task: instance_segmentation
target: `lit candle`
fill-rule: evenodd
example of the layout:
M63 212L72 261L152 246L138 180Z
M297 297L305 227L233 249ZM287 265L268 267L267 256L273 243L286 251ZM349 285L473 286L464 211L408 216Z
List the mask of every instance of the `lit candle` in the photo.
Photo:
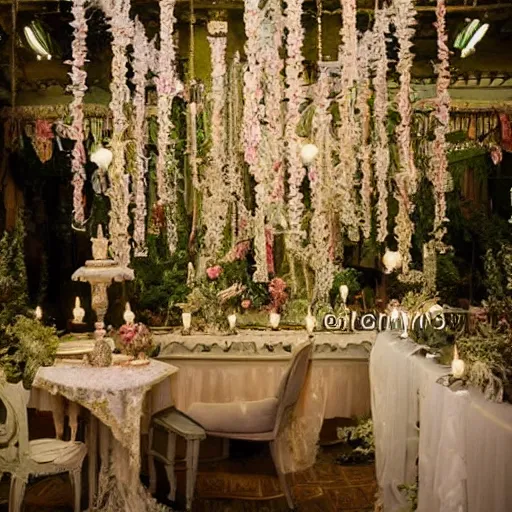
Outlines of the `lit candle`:
M39 306L37 306L35 310L35 318L39 321L41 321L43 316L43 312L41 307Z
M457 347L455 344L454 348L454 352L453 359L451 365L452 373L453 377L459 379L464 375L465 369L465 365L463 360L459 359Z
M125 311L123 315L123 319L124 319L126 324L130 325L134 323L135 315L131 310L131 308L129 302L127 302L125 306Z
M316 317L311 313L311 309L309 306L308 311L308 313L305 319L307 333L311 336L313 333L316 326Z

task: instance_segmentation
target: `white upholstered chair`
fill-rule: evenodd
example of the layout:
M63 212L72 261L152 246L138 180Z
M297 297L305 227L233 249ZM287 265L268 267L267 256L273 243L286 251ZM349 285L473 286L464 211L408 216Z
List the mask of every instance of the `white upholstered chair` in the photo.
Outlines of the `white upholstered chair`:
M280 431L288 422L298 401L306 379L314 343L308 342L297 348L287 372L283 378L276 396L256 401L220 403L195 403L191 405L187 412L189 416L203 426L208 436L249 441L269 442L272 456L282 489L290 509L294 508L291 491L284 474L279 467L275 442Z
M9 501L9 512L20 512L26 486L30 476L43 476L69 472L74 492L74 512L80 512L81 484L81 476L82 464L87 451L85 444L80 442L68 442L57 439L40 439L29 441L27 414L27 405L30 392L24 389L21 382L14 384L2 382L2 373L0 369L0 400L5 410L5 418L0 421L0 480L4 473L11 473L11 479Z

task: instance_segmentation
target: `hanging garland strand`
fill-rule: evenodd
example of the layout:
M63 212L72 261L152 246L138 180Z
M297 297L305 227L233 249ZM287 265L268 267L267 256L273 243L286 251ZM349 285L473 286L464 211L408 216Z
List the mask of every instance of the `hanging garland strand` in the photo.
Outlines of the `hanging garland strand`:
M375 180L377 195L376 214L377 222L377 241L383 243L387 236L388 208L388 174L390 162L389 144L387 130L387 119L389 103L387 82L388 62L386 44L390 21L387 9L375 9L375 23L372 35L373 39L372 50L370 54L370 65L373 76L374 99L373 118L374 131L372 145L372 160L374 168Z
M449 130L449 122L450 98L448 90L450 84L449 51L447 44L446 23L446 9L445 0L437 0L436 15L436 22L438 45L438 55L439 63L437 67L436 104L435 117L438 123L434 131L435 138L433 142L432 152L431 173L430 178L434 186L435 204L434 231L436 238L440 243L444 233L441 227L446 221L446 200L445 195L448 170L448 164L446 152L446 135Z
M394 0L394 23L399 47L397 69L399 75L400 85L396 100L400 121L396 129L396 135L399 159L399 168L395 178L396 187L395 196L399 205L399 210L396 218L395 233L398 243L398 249L402 257L402 269L405 275L408 271L411 258L410 252L411 244L411 239L414 227L410 216L415 208L412 197L416 192L418 180L417 170L414 161L411 140L411 127L412 109L410 97L411 85L411 70L414 56L411 50L413 44L412 40L415 32L416 16L413 0Z
M86 19L85 0L74 0L71 9L74 20L69 24L73 27L72 60L65 63L71 65L70 79L72 84L66 88L74 95L69 107L72 119L70 135L75 142L71 154L71 161L73 192L73 214L75 224L81 228L85 221L83 197L83 188L86 177L84 167L86 160L83 126L84 122L83 101L87 87L86 83L87 73L83 70L86 60L87 52L86 39L88 29Z
M267 196L265 184L265 173L259 157L259 148L262 141L262 134L260 122L260 104L263 98L262 77L262 70L259 58L261 52L260 29L264 16L258 5L260 0L247 0L245 3L244 22L247 39L245 49L247 64L246 71L244 75L244 111L243 119L244 127L243 131L244 155L245 160L249 167L249 171L256 181L255 191L256 209L252 223L252 230L254 238L255 265L256 269L253 275L254 282L268 282L268 272L265 229L265 207Z
M228 191L225 179L226 148L225 139L225 95L226 67L227 27L225 22L210 21L208 26L209 32L214 35L207 37L211 52L212 75L211 98L212 119L215 124L211 131L212 136L209 164L206 168L201 186L203 190L203 220L206 230L203 249L208 256L216 258L221 250L226 223L229 203ZM222 22L222 30L217 34L216 26Z
M369 66L369 60L371 41L371 32L366 32L361 39L358 50L358 58L359 78L357 88L356 110L360 112L360 129L361 139L357 154L361 175L361 183L360 198L362 230L364 238L368 239L370 237L372 224L372 183L371 148L369 141L371 116L369 103L371 96Z
M158 75L155 79L158 98L157 103L157 116L159 129L157 140L158 153L156 167L158 207L164 209L166 221L168 247L171 254L175 252L177 245L177 230L176 223L177 201L177 192L176 188L177 172L174 154L174 141L170 138L173 126L170 118L172 109L173 99L184 89L176 74L175 65L176 60L173 34L175 19L174 14L175 0L162 0L159 2L160 8L160 48L158 60Z
M289 228L293 235L292 240L298 235L299 239L303 238L304 234L301 228L303 212L304 213L303 196L300 190L305 175L305 171L300 156L301 141L297 133L297 127L301 121L300 107L304 100L304 96L301 76L303 68L302 48L304 37L304 30L302 26L302 0L289 0L286 5L285 16L285 22L287 31L286 44L287 55L286 62L286 86L285 95L287 102L287 112L285 128L285 139L287 143L286 154L288 169L288 183L289 187L288 198L288 208Z
M148 42L142 23L136 18L133 43L133 75L132 82L135 87L133 96L134 118L134 133L136 157L136 176L134 185L135 191L134 231L133 236L135 244L135 257L147 256L147 250L145 240L146 208L146 177L148 170L148 159L146 155L147 134L146 111L146 100L145 96L147 81L146 77L149 70L155 68L156 51L153 45Z
M129 208L130 200L129 175L125 173L125 142L124 138L128 123L125 112L125 107L131 97L126 78L128 61L127 56L127 47L131 44L133 37L133 22L129 16L130 4L128 0L104 0L101 4L104 12L109 19L112 36L112 79L110 84L111 98L109 107L112 114L113 126L113 136L111 141L112 163L108 170L110 181L110 186L107 193L111 203L109 229L109 235L113 257L120 265L128 266L130 262L130 238L128 230L130 225Z
M340 225L351 241L359 241L359 225L356 201L356 193L355 182L357 171L356 147L360 138L359 128L356 121L353 103L353 90L358 77L357 60L356 0L341 0L343 18L342 22L341 37L342 45L340 51L342 70L340 99L338 103L340 115L339 128L339 158L337 188L339 195Z

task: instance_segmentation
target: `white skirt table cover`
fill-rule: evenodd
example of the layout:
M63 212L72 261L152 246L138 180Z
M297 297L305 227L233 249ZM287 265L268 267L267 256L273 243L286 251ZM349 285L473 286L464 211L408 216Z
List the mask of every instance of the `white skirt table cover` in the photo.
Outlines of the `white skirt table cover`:
M177 367L151 359L150 364L139 367L129 367L115 366L100 368L78 365L58 365L39 369L32 386L53 395L59 395L91 411L90 429L93 433L88 439L90 462L94 468L99 439L93 434L100 433L99 446L102 460L98 492L95 505L98 509L108 511L116 510L130 512L161 510L163 508L153 500L139 482L140 464L140 439L142 423L149 424L150 415L172 405L171 384L170 376L177 372ZM54 404L39 393L35 396L48 406ZM98 430L97 419L101 422Z
M291 356L282 346L288 344L294 345L304 341L304 334L300 332L281 332L275 333L262 332L223 337L205 336L183 341L176 337L168 337L159 357L178 367L179 371L173 378L173 400L177 408L186 412L193 402L218 403L236 401L259 400L275 395L282 378L288 367ZM322 332L325 336L315 336L315 351L310 372L292 424L285 430L278 441L278 464L285 473L300 471L313 465L315 461L319 436L324 419L339 417L360 417L370 414L370 398L368 372L367 349L363 345L370 347L374 333L360 333L353 335L336 335ZM200 352L197 347L206 345L211 349L215 347L219 349ZM265 347L266 342L275 348L271 354ZM226 343L230 350L222 350ZM174 344L173 351L167 350Z
M487 401L479 391L474 389L454 391L438 383L439 378L449 373L450 369L422 356L422 349L410 340L403 340L395 333L384 332L378 336L370 358L370 372L376 453L376 471L382 505L385 512L405 510L409 505L398 487L403 484L412 485L419 482L417 511L422 512L502 512L512 510L512 487L509 479L512 469L512 404L497 404Z

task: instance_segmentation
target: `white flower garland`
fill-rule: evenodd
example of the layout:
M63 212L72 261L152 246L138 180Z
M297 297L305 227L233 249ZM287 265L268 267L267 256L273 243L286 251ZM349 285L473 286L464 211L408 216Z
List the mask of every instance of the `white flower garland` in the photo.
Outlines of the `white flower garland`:
M298 234L301 239L304 234L301 228L302 218L304 210L303 197L300 188L304 179L305 172L300 155L301 142L296 130L301 120L300 107L304 100L303 85L301 77L303 66L302 48L304 37L304 30L302 26L302 0L289 0L286 5L285 16L285 26L287 30L286 45L287 56L286 61L286 86L285 94L287 101L287 113L285 127L285 139L287 144L286 153L288 172L288 211L289 227L292 234ZM296 238L292 236L292 241Z
M387 119L389 103L387 81L388 63L386 43L390 20L388 10L379 8L375 13L375 22L372 35L373 39L372 50L370 54L370 64L373 75L374 100L373 119L373 125L372 160L374 169L377 198L376 208L377 216L376 237L378 242L384 242L387 236L388 209L387 205L388 197L388 176L390 160L389 144L387 130Z
M402 257L402 269L405 274L408 272L411 259L410 251L411 245L411 239L414 227L410 216L415 208L412 198L417 189L418 175L414 160L411 141L411 129L412 107L410 98L411 84L411 71L414 56L411 51L412 41L415 31L416 21L415 17L416 13L413 0L395 0L393 5L394 11L393 16L399 48L397 67L399 74L400 85L396 100L400 119L396 132L399 160L399 170L395 177L396 190L395 194L399 207L394 231L398 242L398 249Z
M341 96L338 103L340 115L339 140L339 163L337 173L338 177L337 181L339 217L342 231L346 233L351 242L359 240L359 222L357 209L355 180L357 172L357 163L355 145L359 139L359 127L356 122L352 99L354 87L358 77L357 60L357 39L356 16L357 11L356 0L342 0L342 19L340 58L342 67L341 88Z
M210 153L210 162L205 171L205 175L201 184L203 191L203 206L202 210L203 220L206 230L203 249L210 257L217 258L222 246L224 231L226 226L229 201L225 170L226 158L225 129L225 104L226 56L227 38L223 36L213 36L207 38L210 46L211 53L212 75L211 101L212 107L212 120L214 124L211 131L212 143Z
M448 90L450 84L449 51L447 45L446 22L446 9L445 0L437 0L436 15L436 21L439 63L437 67L436 104L435 116L438 123L434 131L435 137L432 149L431 170L431 180L434 186L435 206L434 229L436 239L440 242L445 231L441 228L446 221L446 200L445 196L448 171L448 162L446 152L446 135L449 130L449 122L450 98Z
M74 95L69 107L72 118L71 129L71 135L75 142L71 156L71 166L73 177L73 213L75 223L81 227L85 221L83 199L82 195L85 177L84 165L86 161L83 126L84 124L83 101L87 87L86 83L87 73L83 68L85 64L87 55L86 37L88 31L85 8L86 0L74 0L71 9L74 20L69 24L73 27L72 60L65 63L71 65L71 85L67 87Z
M160 49L158 59L158 75L155 79L158 97L157 102L157 116L159 129L157 140L158 155L156 165L157 187L157 195L159 204L163 206L166 216L167 240L170 253L174 253L177 246L177 229L176 224L177 202L177 171L174 156L174 143L171 139L172 124L171 117L173 99L184 89L176 74L175 63L176 59L174 43L174 24L176 20L174 16L174 9L176 0L160 0Z
M361 39L358 50L358 62L359 76L357 90L356 108L359 112L359 121L360 127L359 132L361 136L359 147L357 153L361 174L360 206L361 214L361 227L364 238L369 238L371 233L372 221L372 197L373 193L372 182L371 149L369 141L371 116L369 103L372 93L370 88L369 57L371 50L371 42L372 34L367 31Z
M146 177L148 169L148 159L146 155L147 133L146 110L146 99L145 95L147 82L146 76L149 70L155 68L156 51L153 45L148 42L144 27L137 18L135 22L133 44L133 75L132 82L135 86L133 97L134 115L134 125L133 130L134 134L136 157L136 174L134 185L135 204L133 237L135 244L134 255L139 257L147 255L145 235L146 225Z

